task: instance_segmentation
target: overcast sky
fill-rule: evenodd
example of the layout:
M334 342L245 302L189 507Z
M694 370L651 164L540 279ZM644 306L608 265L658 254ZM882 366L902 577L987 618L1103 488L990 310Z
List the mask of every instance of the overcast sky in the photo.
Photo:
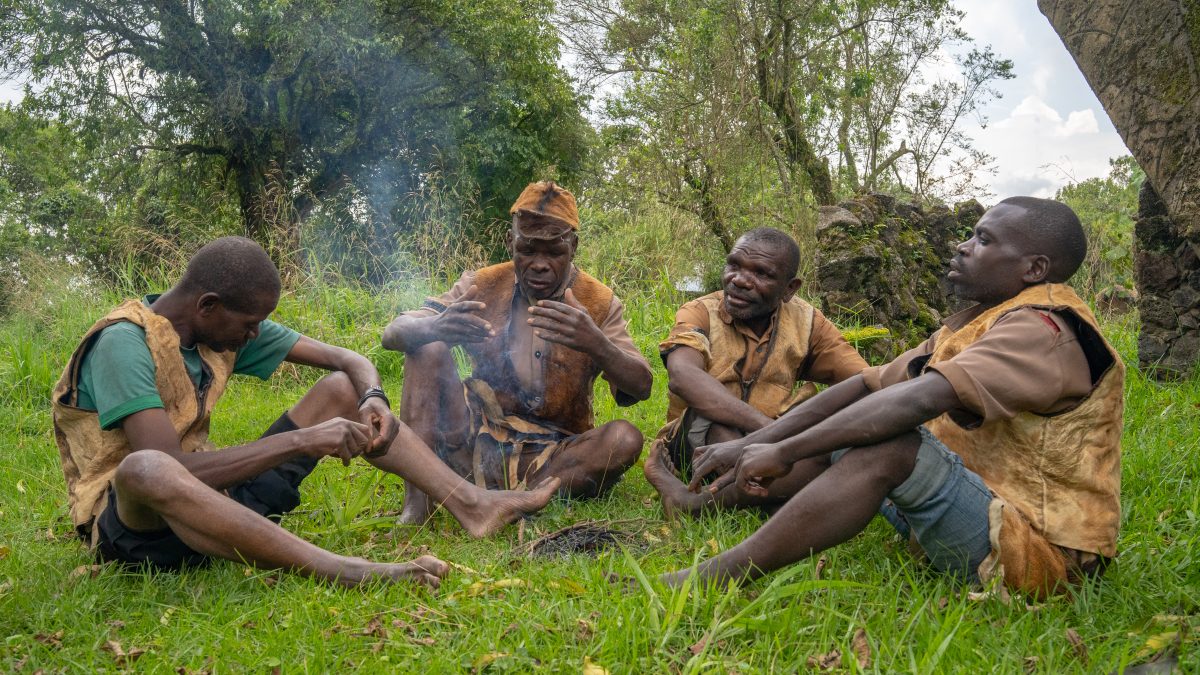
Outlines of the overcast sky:
M965 13L962 26L979 44L990 44L1000 56L1013 60L1016 77L999 85L1004 98L991 102L984 111L989 121L984 129L973 123L967 129L980 148L996 157L997 174L987 180L996 200L1013 195L1053 196L1056 189L1068 183L1108 174L1108 160L1129 153L1068 52L1047 21L1038 11L1035 0L954 0ZM0 83L0 101L18 100L21 95L19 83Z
M974 124L968 131L982 149L996 157L997 174L988 181L996 200L1015 195L1053 196L1056 189L1071 182L1108 174L1108 159L1130 154L1075 63L1046 18L1039 13L1035 0L955 0L955 4L966 13L961 26L980 44L990 44L1000 56L1013 60L1015 78L998 86L1004 97L991 103L984 112L989 119L986 129Z

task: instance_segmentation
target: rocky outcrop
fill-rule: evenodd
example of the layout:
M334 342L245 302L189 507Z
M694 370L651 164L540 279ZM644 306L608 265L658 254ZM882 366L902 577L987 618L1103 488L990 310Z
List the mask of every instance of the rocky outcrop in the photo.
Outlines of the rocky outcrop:
M1182 231L1168 215L1166 206L1147 182L1143 185L1139 198L1139 214L1136 226L1138 249L1135 255L1135 271L1139 290L1138 307L1142 322L1138 343L1139 362L1143 370L1161 378L1186 377L1200 362L1200 243L1185 238Z
M1200 245L1200 3L1195 0L1038 0L1039 8L1052 24L1104 106L1113 123L1146 175L1135 234L1138 302L1143 327L1139 339L1139 362L1152 375L1173 377L1196 370L1200 357L1200 284L1196 263Z
M823 312L841 326L880 326L888 329L889 335L862 345L876 359L887 359L918 343L938 328L942 318L957 309L943 280L955 244L966 239L985 209L974 200L959 204L953 209L941 206L926 210L916 205L899 202L887 195L872 195L820 208L817 232L818 258L816 277Z

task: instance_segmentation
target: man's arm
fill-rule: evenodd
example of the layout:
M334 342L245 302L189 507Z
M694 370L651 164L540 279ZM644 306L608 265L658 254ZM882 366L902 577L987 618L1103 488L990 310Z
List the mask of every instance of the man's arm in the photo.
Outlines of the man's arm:
M697 414L711 421L749 433L757 430L771 423L771 418L731 393L715 378L704 369L704 355L698 350L678 344L666 357L666 366L669 378L668 385L670 392L680 398Z
M481 342L495 335L491 325L479 315L486 307L485 303L476 300L479 291L473 282L474 272L466 272L451 289L436 300L446 308L438 313L429 307L417 312L400 314L385 328L382 338L382 344L386 349L408 353L432 342L442 341L451 346L460 344Z
M365 425L340 418L335 418L315 427L269 436L250 443L211 452L182 452L179 438L164 408L149 408L130 415L120 422L133 450L154 449L171 455L200 480L214 489L221 490L238 484L292 459L303 456L318 458L334 455L346 461L363 452L369 440L369 430Z
M861 375L856 375L823 391L802 403L768 425L741 438L695 449L693 476L688 488L694 492L699 491L703 478L715 473L724 475L732 470L747 447L756 444L774 444L801 433L867 396L871 393Z

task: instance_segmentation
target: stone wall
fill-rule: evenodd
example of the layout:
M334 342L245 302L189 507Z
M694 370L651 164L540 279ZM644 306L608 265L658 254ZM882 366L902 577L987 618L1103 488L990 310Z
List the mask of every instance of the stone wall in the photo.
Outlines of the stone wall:
M875 360L891 358L922 341L940 326L941 319L957 309L943 278L956 243L966 240L985 209L973 200L959 204L953 209L939 206L926 210L885 195L871 195L820 208L817 236L818 247L817 286L823 312L841 326L878 326L887 328L891 335L859 345Z
M1141 369L1158 378L1173 378L1188 375L1200 362L1200 238L1191 239L1168 217L1166 205L1146 180L1139 195L1139 213L1135 231L1137 246L1135 257L1135 272L1139 291L1138 306L1142 322L1138 343L1138 355Z

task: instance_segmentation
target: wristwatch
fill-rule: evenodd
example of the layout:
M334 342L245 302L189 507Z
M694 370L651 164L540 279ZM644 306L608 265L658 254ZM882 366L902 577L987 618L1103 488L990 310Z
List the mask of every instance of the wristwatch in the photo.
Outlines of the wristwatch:
M386 406L390 409L390 401L382 388L377 386L374 386L365 391L360 398L358 402L358 407L362 407L369 398L376 397L382 399Z

